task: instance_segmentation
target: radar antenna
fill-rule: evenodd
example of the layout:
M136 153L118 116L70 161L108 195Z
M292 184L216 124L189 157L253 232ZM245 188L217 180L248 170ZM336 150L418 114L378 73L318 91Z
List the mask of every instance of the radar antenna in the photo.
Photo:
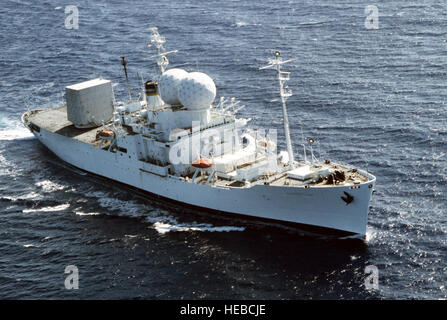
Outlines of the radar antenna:
M274 51L275 59L269 59L269 65L259 68L259 70L275 68L277 72L277 77L279 84L280 93L282 105L283 112L283 116L284 128L289 159L289 168L290 170L294 169L294 159L289 126L288 116L287 112L286 101L293 93L283 84L290 79L290 72L281 71L280 65L293 61L295 59L283 60L279 51Z
M166 68L166 67L169 63L167 56L169 54L178 52L178 50L168 51L166 51L163 45L166 41L164 37L163 37L158 33L158 29L157 27L153 27L149 29L152 32L151 37L151 43L155 45L157 49L158 53L159 54L149 57L152 58L157 58L157 63L160 68L161 74L163 74Z

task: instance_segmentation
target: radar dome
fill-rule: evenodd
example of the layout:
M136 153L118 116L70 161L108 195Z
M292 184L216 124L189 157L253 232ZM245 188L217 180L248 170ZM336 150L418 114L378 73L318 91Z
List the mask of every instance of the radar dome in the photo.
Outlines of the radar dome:
M200 109L204 108L209 107L214 100L216 95L216 87L213 80L206 74L201 72L192 72L187 74L185 78L180 81L178 89L178 97L180 101L183 106L189 109Z
M188 73L184 69L174 68L166 71L162 74L159 80L158 87L159 85L159 93L162 100L166 103L172 105L176 105L180 104L178 97L178 90L179 84L182 79L186 77Z

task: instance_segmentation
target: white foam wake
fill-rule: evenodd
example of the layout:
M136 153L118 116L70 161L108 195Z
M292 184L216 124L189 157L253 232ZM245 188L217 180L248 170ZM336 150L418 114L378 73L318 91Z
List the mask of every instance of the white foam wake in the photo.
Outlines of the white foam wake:
M61 205L49 207L38 208L28 209L22 210L23 213L40 212L46 212L61 211L66 209L70 207L70 204L63 204Z
M75 212L76 215L83 216L91 216L98 215L100 214L96 212L86 213L79 211Z
M377 233L377 231L373 229L374 228L368 226L367 229L365 238L366 242L370 243L374 241L376 237Z
M0 130L0 140L2 141L23 140L30 139L34 138L34 136L30 131L25 128L21 129L19 128L15 128L17 129L12 129Z
M112 195L101 192L96 192L91 194L99 198L97 200L101 207L115 211L120 216L144 218L146 222L151 223L155 230L161 234L164 234L170 232L193 232L197 231L204 232L220 232L243 231L246 229L242 227L230 226L214 226L210 224L198 223L179 223L169 212L169 211L158 208L149 207L146 205L133 200L126 201L110 197Z
M144 204L141 204L133 200L126 201L115 198L110 197L109 195L102 192L96 192L92 195L98 196L97 200L100 206L107 209L117 212L116 214L120 216L131 217L139 218L144 216L152 210L147 208Z
M3 199L10 200L8 201L14 202L22 200L41 200L43 197L39 194L35 192L31 192L29 193L24 195L20 195L16 197L8 196L4 196Z
M26 139L30 139L34 137L34 136L29 130L24 127L22 123L16 120L11 120L7 118L0 115L0 140L6 141Z
M44 192L52 192L61 190L65 189L65 186L58 184L49 180L42 180L44 181L39 181L35 183L35 185L42 188Z
M170 232L198 231L201 232L226 232L239 231L243 231L246 229L242 227L226 226L214 226L207 224L193 224L189 225L185 224L180 224L174 225L164 222L155 222L153 225L157 232L164 234Z

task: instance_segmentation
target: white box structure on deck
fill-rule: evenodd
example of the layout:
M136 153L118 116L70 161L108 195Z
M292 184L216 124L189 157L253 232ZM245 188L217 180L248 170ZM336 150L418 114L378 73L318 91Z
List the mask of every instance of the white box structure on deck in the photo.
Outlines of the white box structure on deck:
M308 179L313 178L320 176L324 177L324 178L328 176L330 172L328 168L316 168L309 165L304 165L287 172L287 176L290 178L303 181Z
M89 128L96 127L108 122L113 117L113 94L111 81L99 78L68 86L66 88L67 114L68 120L72 122L77 128Z

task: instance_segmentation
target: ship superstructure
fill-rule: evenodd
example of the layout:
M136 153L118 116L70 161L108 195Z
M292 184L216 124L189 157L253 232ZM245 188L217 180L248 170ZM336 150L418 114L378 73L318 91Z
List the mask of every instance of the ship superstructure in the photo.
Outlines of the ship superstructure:
M238 118L236 113L244 107L234 98L226 99L222 96L215 104L216 88L212 79L206 74L199 72L190 72L177 68L168 69L169 61L167 56L175 51L165 51L164 46L165 40L159 34L156 28L152 28L152 43L158 51L154 58L160 68L160 76L154 81L147 81L143 86L139 99L133 101L129 91L129 102L115 102L111 81L103 79L96 79L66 87L67 104L56 108L30 111L22 115L22 120L40 141L61 159L78 168L137 188L167 199L208 210L242 215L262 219L319 227L356 234L365 235L369 203L376 178L366 171L328 161L318 161L311 152L310 158L300 162L295 160L292 142L290 137L286 101L291 94L285 83L291 74L280 69L286 62L278 51L264 69L272 69L276 71L282 105L287 151L277 152L276 135L274 130L261 134L245 130L250 119ZM310 149L314 140L309 139ZM126 64L123 56L122 61L125 69Z

